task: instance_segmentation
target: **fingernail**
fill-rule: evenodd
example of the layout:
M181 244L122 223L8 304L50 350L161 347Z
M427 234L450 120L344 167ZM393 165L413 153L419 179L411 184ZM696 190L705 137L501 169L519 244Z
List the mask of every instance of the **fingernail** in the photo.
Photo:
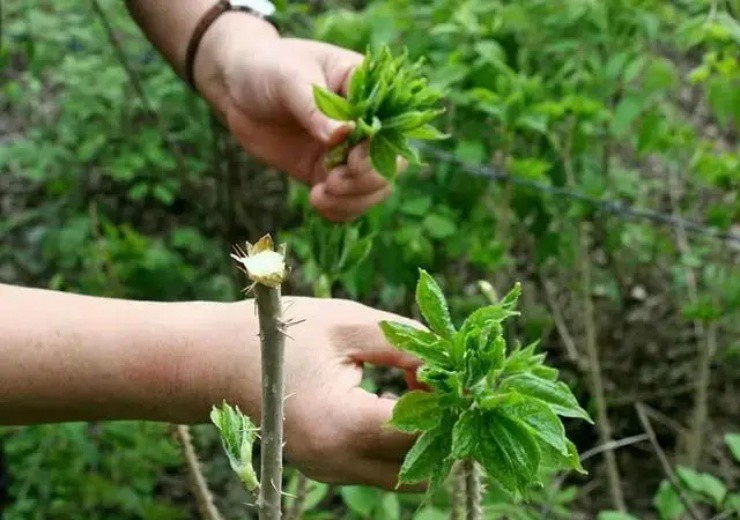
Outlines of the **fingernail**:
M325 127L323 134L324 136L324 141L330 142L334 136L344 125L340 122L332 120L329 120Z

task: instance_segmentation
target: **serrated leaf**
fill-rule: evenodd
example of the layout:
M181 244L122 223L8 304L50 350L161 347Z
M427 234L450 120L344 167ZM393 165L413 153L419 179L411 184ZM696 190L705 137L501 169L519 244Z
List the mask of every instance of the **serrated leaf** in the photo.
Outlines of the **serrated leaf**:
M460 460L471 457L474 453L478 434L479 412L472 410L466 410L458 419L453 428L451 453L453 458Z
M424 270L420 268L420 276L417 284L416 293L416 301L420 311L432 330L444 338L451 339L454 335L456 331L452 323L446 300L439 286L432 276Z
M523 494L529 485L536 482L540 459L540 450L535 439L529 431L520 421L514 420L494 410L485 413L481 419L481 424L478 442L476 458L486 470L489 477L502 485L506 490Z
M725 442L729 448L737 462L740 462L740 434L726 434L724 437Z
M451 448L451 427L444 421L434 429L423 433L409 451L402 465L399 475L399 484L412 484L421 482L431 477L435 469L439 469L441 464L449 457Z
M423 360L437 365L446 366L451 366L448 354L446 350L444 340L433 333L417 329L408 325L395 322L389 322L385 321L380 323L381 330L389 343L398 349L416 356Z
M514 286L503 298L500 303L503 308L508 310L512 310L516 308L519 299L522 291L521 287L521 283L517 282Z
M439 424L442 413L439 402L439 396L432 393L417 390L408 393L402 396L396 403L393 409L392 417L390 423L396 428L404 432L413 433L432 429Z
M442 392L451 392L458 386L455 381L461 377L459 373L427 364L422 366L417 372L416 375L418 381Z
M593 424L593 422L587 412L581 408L571 390L565 383L547 380L525 373L518 373L504 379L500 387L500 391L515 391L527 396L538 399L544 402L558 415L569 417L581 418Z
M523 348L518 348L512 352L503 364L504 371L509 375L520 372L531 372L538 376L535 372L537 368L541 367L544 360L544 355L537 354L536 350L540 341L536 341ZM547 375L544 379L552 379L550 369L542 371Z
M564 427L558 416L544 403L537 399L525 398L515 400L511 400L498 407L498 411L511 418L521 421L532 429L532 433L542 441L550 445L564 455L568 453L567 439Z
M481 329L494 323L500 323L510 317L519 315L519 312L505 308L500 304L496 304L477 309L466 319L461 328L461 332L466 333L474 328Z
M224 401L220 407L213 406L210 416L211 422L218 428L222 441L222 445L232 469L238 476L248 490L253 491L259 487L259 481L252 465L252 447L256 437L257 429L250 419L240 411L239 407L233 407Z
M325 115L332 119L340 121L348 121L352 119L352 108L348 100L336 94L321 87L315 85L313 88L314 98L318 108Z
M676 472L683 484L694 492L701 494L712 499L715 505L720 505L723 501L727 492L727 487L719 479L708 473L701 473L684 466L678 466Z
M557 471L568 470L574 470L582 474L588 474L582 467L576 446L571 442L566 440L567 451L565 455L538 438L541 456L541 467Z
M397 158L396 147L383 134L375 136L371 141L370 146L370 155L372 166L380 175L389 180L394 180L397 174Z

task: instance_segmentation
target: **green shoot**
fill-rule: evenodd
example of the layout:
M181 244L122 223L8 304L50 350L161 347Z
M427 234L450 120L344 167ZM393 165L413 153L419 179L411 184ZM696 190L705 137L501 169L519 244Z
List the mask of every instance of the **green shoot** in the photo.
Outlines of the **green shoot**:
M259 481L252 464L252 449L256 436L257 429L250 419L240 411L238 407L233 407L224 401L220 407L213 406L210 416L211 421L218 429L221 436L223 448L228 458L231 467L249 492L255 492L259 487Z
M386 45L375 51L369 49L363 62L353 73L346 98L319 87L314 87L314 95L318 108L330 118L354 123L354 128L347 141L330 152L327 158L327 169L346 163L349 149L366 139L370 141L370 154L373 167L387 179L394 180L397 175L397 156L403 157L411 163L418 164L420 160L418 153L410 143L410 139L427 140L445 139L447 136L429 124L445 111L436 107L442 94L429 87L428 80L421 73L423 62L409 63L407 51L395 58Z
M592 421L586 411L581 408L568 386L558 380L558 371L544 364L545 355L536 352L536 343L523 348L509 348L503 334L502 322L519 314L515 309L521 290L519 283L498 303L478 309L467 318L459 330L453 325L445 298L439 286L429 274L421 270L416 293L417 304L431 331L425 331L394 322L382 322L381 327L388 341L398 348L422 359L424 364L418 373L419 381L429 387L431 391L412 391L403 396L396 405L391 424L401 431L421 434L404 461L399 478L401 484L429 480L432 491L444 481L455 460L474 460L481 464L490 479L512 494L525 496L529 487L538 484L541 470L582 469L575 446L567 438L559 415Z

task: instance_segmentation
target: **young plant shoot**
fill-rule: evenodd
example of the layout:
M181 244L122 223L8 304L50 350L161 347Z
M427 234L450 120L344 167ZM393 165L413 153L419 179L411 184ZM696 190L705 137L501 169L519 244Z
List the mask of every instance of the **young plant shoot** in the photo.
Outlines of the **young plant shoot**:
M418 374L419 381L429 387L430 391L413 391L404 395L395 406L391 424L402 431L421 434L404 461L399 478L401 484L429 480L432 491L444 481L455 460L476 461L485 469L489 479L511 494L525 496L529 487L538 484L541 468L583 470L575 447L567 438L559 416L582 418L591 421L586 411L582 409L568 387L558 380L558 371L544 364L545 355L536 353L536 344L509 349L503 334L502 321L520 314L515 310L521 289L519 283L498 303L478 309L465 320L459 330L453 325L445 298L439 286L429 274L421 270L416 292L417 304L430 329L426 331L395 322L382 322L381 327L388 341L400 349L421 358L424 363Z
M372 165L385 179L394 180L397 175L397 157L402 156L411 163L420 163L419 155L410 143L410 139L427 140L443 139L447 137L429 123L445 111L436 107L441 97L440 93L429 87L428 80L421 73L423 62L409 63L407 51L395 58L386 45L377 50L368 50L363 62L354 72L350 81L347 99L318 86L314 87L314 95L318 108L326 115L335 120L351 122L355 125L348 139L329 153L327 157L327 169L346 163L349 150L364 140L369 140Z
M237 406L233 407L224 401L220 407L213 406L210 416L211 422L218 428L222 441L223 448L227 456L232 469L249 492L254 493L259 489L259 481L253 467L252 461L253 445L256 438L257 427L253 423Z

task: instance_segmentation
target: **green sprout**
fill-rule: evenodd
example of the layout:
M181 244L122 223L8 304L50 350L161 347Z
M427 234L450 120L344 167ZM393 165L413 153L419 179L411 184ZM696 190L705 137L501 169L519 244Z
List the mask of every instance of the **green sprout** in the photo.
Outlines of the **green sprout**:
M445 111L436 107L441 98L441 93L429 87L428 79L421 74L423 62L409 63L407 51L395 58L386 45L376 51L368 50L363 62L353 73L346 98L318 86L314 86L314 95L318 108L330 118L354 123L354 129L346 141L331 151L327 157L327 169L346 163L349 149L366 139L370 141L370 156L374 168L387 179L394 180L397 175L397 156L403 157L413 164L418 164L420 160L417 150L412 147L410 139L431 140L445 139L447 136L429 124Z
M224 401L220 407L213 406L210 416L211 421L218 429L221 436L223 448L228 458L231 467L249 492L255 492L259 487L259 481L252 465L252 449L256 436L257 428L248 417L241 412L238 406L233 407Z
M455 460L474 460L481 464L490 479L512 494L525 496L529 486L540 484L540 470L574 469L583 472L576 448L567 438L560 416L591 420L586 411L581 408L568 386L558 380L558 371L544 364L545 355L536 352L536 342L522 349L519 345L510 350L503 334L503 321L519 314L515 309L521 290L520 284L495 304L478 309L467 318L459 330L453 325L445 298L439 286L429 274L421 270L416 292L417 304L429 327L429 331L394 322L382 322L381 327L388 341L398 348L424 360L417 378L432 391L413 391L404 395L395 406L391 424L401 431L421 434L404 461L399 477L399 484L414 483L429 480L432 491L444 481Z

